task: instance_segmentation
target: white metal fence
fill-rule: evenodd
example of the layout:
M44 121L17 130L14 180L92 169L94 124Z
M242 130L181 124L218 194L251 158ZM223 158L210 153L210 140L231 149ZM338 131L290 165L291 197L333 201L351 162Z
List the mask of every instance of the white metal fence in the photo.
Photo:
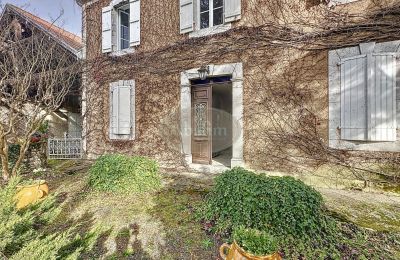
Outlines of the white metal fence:
M62 138L58 139L54 138L52 138L48 140L48 158L51 159L78 159L82 158L83 153L82 150L82 138Z

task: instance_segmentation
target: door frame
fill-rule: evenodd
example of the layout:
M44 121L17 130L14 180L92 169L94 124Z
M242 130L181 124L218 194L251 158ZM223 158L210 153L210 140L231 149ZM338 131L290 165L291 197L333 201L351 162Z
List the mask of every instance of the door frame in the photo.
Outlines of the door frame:
M226 76L230 76L232 84L232 122L233 120L232 134L233 138L232 143L232 152L231 167L244 166L243 153L243 148L244 144L243 137L243 67L242 63L229 63L231 64L213 65L208 65L210 73L207 75L211 77ZM190 166L193 164L191 147L192 129L192 115L191 111L192 107L191 96L191 80L199 79L198 68L188 70L181 72L181 104L180 108L181 112L181 123L182 153L185 159L186 164Z

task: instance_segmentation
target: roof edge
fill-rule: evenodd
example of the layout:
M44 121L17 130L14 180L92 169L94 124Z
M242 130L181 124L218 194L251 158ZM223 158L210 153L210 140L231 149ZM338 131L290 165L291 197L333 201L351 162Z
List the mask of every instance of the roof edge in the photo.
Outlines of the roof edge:
M28 17L23 13L19 11L20 8L17 7L9 3L7 3L3 9L3 11L2 15L0 18L1 20L3 16L7 11L11 11L21 16L39 29L45 32L51 36L63 46L68 49L75 55L78 57L83 47L83 42L81 47L77 48L73 47L58 35L56 33L52 32L47 28ZM70 32L53 24L52 26L56 27L69 33L71 33ZM34 16L36 16L26 11L21 9L22 11L30 14ZM38 18L43 20L42 18L38 17Z

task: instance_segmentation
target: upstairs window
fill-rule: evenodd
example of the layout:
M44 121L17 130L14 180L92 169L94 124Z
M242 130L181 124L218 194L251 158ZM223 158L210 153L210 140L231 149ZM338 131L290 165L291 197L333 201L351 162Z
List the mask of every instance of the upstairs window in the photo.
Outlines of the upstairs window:
M222 0L200 0L200 29L202 29L214 26L220 25L224 23L224 1Z
M129 48L130 42L129 44L130 38L130 21L130 12L129 5L126 5L118 9L118 14L119 28L118 32L119 46L119 50L121 50Z
M241 19L241 0L179 0L180 4L180 34L191 33L188 37L199 37L222 32L227 30L231 27L231 23Z
M102 8L102 53L115 53L116 55L129 53L133 50L132 48L140 45L141 34L140 17L141 10L140 0L113 0L110 5Z

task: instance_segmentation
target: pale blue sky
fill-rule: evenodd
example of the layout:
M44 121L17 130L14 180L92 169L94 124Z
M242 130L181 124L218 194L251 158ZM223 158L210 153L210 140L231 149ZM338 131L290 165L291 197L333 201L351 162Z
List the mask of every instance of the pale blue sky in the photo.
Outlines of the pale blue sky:
M51 22L58 18L62 10L64 13L55 24L77 35L81 36L81 9L74 0L0 0L1 6L3 6L7 3L13 4L42 18L46 20Z

